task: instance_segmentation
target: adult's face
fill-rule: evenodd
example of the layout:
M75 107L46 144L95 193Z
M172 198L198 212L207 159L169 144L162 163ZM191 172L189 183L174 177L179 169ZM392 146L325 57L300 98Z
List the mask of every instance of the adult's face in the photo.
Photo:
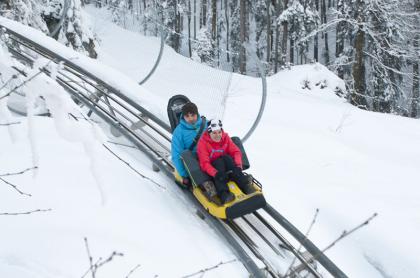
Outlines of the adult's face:
M196 114L189 113L186 115L184 115L184 119L187 123L191 124L195 124L197 121L198 115Z
M218 130L210 132L210 136L212 140L216 142L220 142L222 137L222 130Z

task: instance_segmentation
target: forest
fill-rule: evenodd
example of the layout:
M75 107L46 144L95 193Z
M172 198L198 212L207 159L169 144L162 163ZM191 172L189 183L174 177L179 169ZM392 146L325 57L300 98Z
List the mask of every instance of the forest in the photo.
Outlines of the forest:
M4 0L0 6L1 14L35 27L47 33L52 31L64 16L64 21L55 37L74 48L84 52L91 57L96 57L95 46L98 42L93 34L83 26L80 10L83 5L93 5L111 10L114 22L125 28L149 36L165 35L166 44L182 55L216 68L253 76L259 76L254 59L260 60L264 64L265 74L269 76L295 65L319 62L326 66L346 82L346 90L335 93L361 109L419 118L419 82L420 0L233 0L82 0ZM63 10L71 11L63 14Z

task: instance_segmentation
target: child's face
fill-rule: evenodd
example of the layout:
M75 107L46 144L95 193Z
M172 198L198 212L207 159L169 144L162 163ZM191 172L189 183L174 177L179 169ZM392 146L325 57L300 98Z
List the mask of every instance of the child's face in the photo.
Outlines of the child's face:
M197 121L197 114L188 113L187 115L184 115L184 119L187 123L191 124L195 124Z
M210 134L211 139L216 142L220 142L222 137L222 130L215 130L217 131L212 131Z

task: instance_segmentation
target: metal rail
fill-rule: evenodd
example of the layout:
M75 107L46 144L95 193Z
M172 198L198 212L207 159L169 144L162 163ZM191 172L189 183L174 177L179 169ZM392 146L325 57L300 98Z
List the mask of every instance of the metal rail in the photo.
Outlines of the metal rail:
M57 63L63 61L65 65L64 72L60 71L57 75L57 81L64 88L76 99L87 107L100 118L119 132L152 160L168 177L173 178L173 164L158 150L129 126L118 119L117 114L127 121L132 122L126 113L143 122L162 139L170 140L162 131L170 132L170 127L165 123L128 97L90 73L46 48L28 39L13 31L6 28L7 32L17 38L12 38L16 43L21 44L35 52ZM268 204L265 211L277 222L281 225L307 249L312 255L319 262L335 277L348 277L337 267L289 222ZM222 222L212 217L205 217L206 221L225 239L253 277L264 277L255 263L234 237L227 230ZM253 244L251 238L235 223L231 221L229 226L251 251L254 255L264 263L271 276L279 275L271 265L260 253L257 246ZM263 218L256 212L256 217L285 244L288 248L307 268L316 277L321 277L305 260L301 254L296 250ZM118 111L109 101L103 100L94 101L88 97L95 94L87 88L80 86L81 81L98 90L127 112ZM198 211L205 215L205 210L191 194L186 194ZM19 52L18 57L27 61L32 59L24 54L14 47L13 51ZM273 247L263 235L257 233L272 249ZM256 227L247 220L246 221L255 232ZM141 111L141 116L137 115L136 111ZM152 139L158 140L149 134ZM80 81L74 80L77 77Z
M284 228L292 235L293 235L295 239L299 241L300 244L305 247L317 261L334 277L344 278L347 277L323 252L319 249L304 235L285 218L270 205L268 203L264 209L277 223L278 223Z
M116 129L122 134L141 151L147 155L152 162L158 166L169 178L173 179L173 167L171 162L166 161L145 142L132 130L126 125L118 121L107 109L94 102L71 83L75 84L74 80L65 80L62 75L58 74L56 80L69 94L91 110L99 117L108 124ZM256 278L264 278L264 276L251 257L244 251L242 247L232 235L227 230L222 222L212 217L205 217L205 221L223 238L230 246L235 254L240 260L251 275ZM15 40L17 42L45 57L58 63L62 58L42 46L23 37L13 31L6 28L8 33L19 38L19 42ZM120 93L115 91L111 86L107 85L98 78L89 73L88 74L83 70L79 71L79 67L68 61L65 61L66 65L81 75L89 78L102 85L105 85L111 92L120 97ZM170 130L169 126L141 107L136 103L131 100L126 102L135 108L140 111L159 126L165 130ZM206 211L191 194L186 194L191 202L202 215L206 215ZM149 126L151 126L148 120L144 122ZM129 97L121 97L123 101ZM32 58L26 56L29 60ZM47 74L49 72L44 70Z

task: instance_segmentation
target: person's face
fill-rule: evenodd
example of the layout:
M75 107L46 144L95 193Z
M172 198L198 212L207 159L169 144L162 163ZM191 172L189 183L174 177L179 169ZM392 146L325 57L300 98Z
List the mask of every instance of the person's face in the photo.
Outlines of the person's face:
M197 114L188 113L187 115L184 115L184 119L187 123L191 124L195 124L197 121L197 116L198 118Z
M222 130L218 130L210 132L210 136L212 140L216 142L220 142L222 137Z

